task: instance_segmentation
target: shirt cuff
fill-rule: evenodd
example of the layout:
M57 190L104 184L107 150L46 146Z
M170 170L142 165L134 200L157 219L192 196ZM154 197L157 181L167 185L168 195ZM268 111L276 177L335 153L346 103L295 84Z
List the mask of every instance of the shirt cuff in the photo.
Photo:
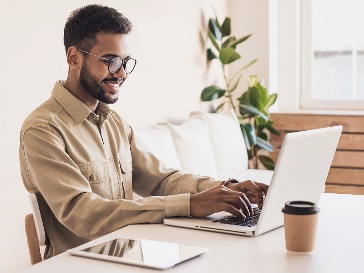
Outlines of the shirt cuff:
M181 195L177 195L165 196L165 209L166 217L183 216L190 216L190 195L188 194L179 194Z
M207 186L206 190L214 187L222 185L223 182L224 184L224 181L218 180L214 181L212 181L207 184L208 188Z

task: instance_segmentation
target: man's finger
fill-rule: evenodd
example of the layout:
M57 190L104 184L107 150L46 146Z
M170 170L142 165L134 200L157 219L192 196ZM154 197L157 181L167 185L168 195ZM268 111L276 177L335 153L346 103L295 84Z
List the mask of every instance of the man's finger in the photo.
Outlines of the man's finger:
M269 187L269 186L263 183L257 182L254 183L257 184L263 191L265 195L267 194Z
M236 209L241 210L245 214L243 215L250 216L251 214L251 206L249 201L245 196L245 195L241 193L235 192L234 195L223 195L218 198L218 202L225 203L226 203L235 207Z
M263 199L264 189L262 188L257 184L251 181L249 181L246 186L246 188L245 186L246 192L250 192L254 194L252 195L255 195L258 206L261 210L263 203ZM261 184L263 183L258 183Z
M242 193L240 196L241 199L243 204L242 204L245 209L246 207L248 214L249 212L248 216L251 216L253 213L250 201L245 194Z
M227 212L239 218L240 219L246 219L247 216L244 214L243 214L241 210L239 210L232 205L225 203L224 205L223 203L222 210Z

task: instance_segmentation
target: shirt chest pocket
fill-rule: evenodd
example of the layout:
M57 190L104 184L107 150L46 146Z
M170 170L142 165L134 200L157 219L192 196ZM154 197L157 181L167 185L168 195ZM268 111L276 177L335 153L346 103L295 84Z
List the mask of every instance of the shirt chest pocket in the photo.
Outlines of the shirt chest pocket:
M88 181L90 185L93 192L104 198L112 199L113 195L113 192L109 174L109 167L107 163L91 163L87 164L79 164L78 167L82 174Z
M124 152L119 155L119 162L121 169L121 170L123 174L128 174L126 173L132 172L133 168L132 163L132 157L130 151L128 152Z
M132 170L133 172L132 157L130 152L129 150L127 151L123 151L119 156L119 162L121 170L122 176L123 186L124 190L125 198L130 200L133 199L132 180Z

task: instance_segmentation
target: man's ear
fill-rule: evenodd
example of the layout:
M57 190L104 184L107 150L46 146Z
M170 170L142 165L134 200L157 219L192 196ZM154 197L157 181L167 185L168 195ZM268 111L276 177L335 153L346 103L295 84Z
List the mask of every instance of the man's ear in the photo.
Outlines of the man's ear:
M72 46L68 48L67 53L67 62L70 68L71 69L75 69L79 68L80 64L79 52L76 47Z

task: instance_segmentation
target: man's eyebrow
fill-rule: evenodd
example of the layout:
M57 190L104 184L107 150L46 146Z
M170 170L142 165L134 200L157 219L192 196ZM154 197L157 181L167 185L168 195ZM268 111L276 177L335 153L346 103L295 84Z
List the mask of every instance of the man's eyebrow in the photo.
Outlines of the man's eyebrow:
M105 54L100 57L108 58L121 57L121 56L115 54L107 53L109 54ZM124 58L130 58L131 56L132 55L128 55Z

